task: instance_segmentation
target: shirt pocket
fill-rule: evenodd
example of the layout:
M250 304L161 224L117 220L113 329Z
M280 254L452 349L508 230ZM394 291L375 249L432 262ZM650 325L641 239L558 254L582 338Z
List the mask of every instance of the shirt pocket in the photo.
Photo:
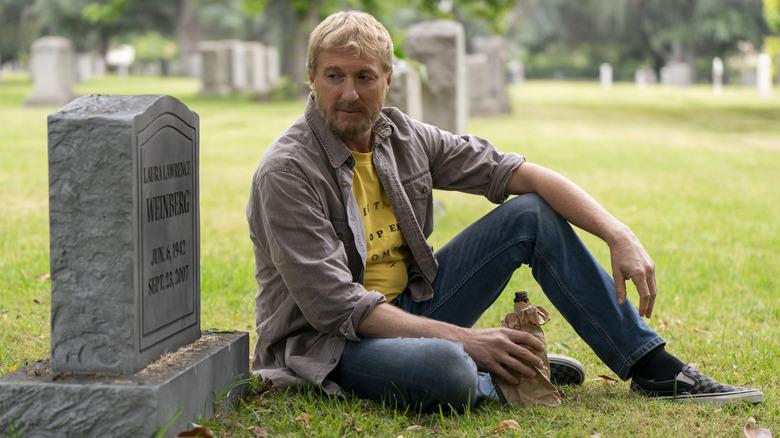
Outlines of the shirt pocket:
M401 183L408 197L411 201L426 200L432 196L432 177L429 170L425 170L425 171L402 180Z

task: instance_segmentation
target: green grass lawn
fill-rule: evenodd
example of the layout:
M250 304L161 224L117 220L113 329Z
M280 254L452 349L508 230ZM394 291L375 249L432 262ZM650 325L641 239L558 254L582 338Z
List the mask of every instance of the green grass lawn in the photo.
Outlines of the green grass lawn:
M518 408L489 403L463 415L425 415L390 410L354 399L329 399L314 391L283 391L255 383L256 391L238 410L221 413L207 424L220 436L492 436L499 422L512 418L523 428L495 433L501 436L740 436L749 417L755 417L759 426L780 431L780 404L775 396L780 388L780 298L780 119L780 98L758 99L754 90L727 87L722 96L714 96L707 87L637 89L631 84L617 84L609 91L590 83L530 82L512 90L513 114L506 117L470 120L469 132L489 138L503 150L519 152L532 161L554 169L576 182L633 229L657 264L659 293L655 314L648 322L668 341L668 349L712 377L731 384L758 387L767 395L763 405L722 408L648 401L627 393L629 385L597 376L615 377L576 336L539 290L527 269L519 270L505 294L480 320L479 326L496 326L511 308L512 290L528 290L532 301L550 309L552 320L545 328L550 352L570 354L584 363L589 376L583 387L563 388L567 398L561 407ZM176 96L201 116L200 164L201 214L202 327L250 331L253 344L254 266L244 213L252 174L266 146L303 111L303 102L259 103L243 97L219 98L198 97L199 84L196 80L106 77L78 85L77 93L130 94L161 93ZM58 107L24 107L21 102L33 92L27 77L6 75L0 78L0 370L1 375L49 355L50 283L48 279L48 195L46 117ZM432 243L437 247L493 206L479 197L442 192L435 194L445 207L438 211ZM608 268L609 256L605 244L592 236L582 235L598 259ZM312 416L310 422L302 421L303 412Z

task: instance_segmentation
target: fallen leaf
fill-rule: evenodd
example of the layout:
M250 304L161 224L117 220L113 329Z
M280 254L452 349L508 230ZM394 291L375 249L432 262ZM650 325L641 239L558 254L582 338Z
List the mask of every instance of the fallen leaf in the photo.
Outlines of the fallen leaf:
M705 334L709 334L709 331L697 327L693 327L692 330L693 332Z
M256 438L266 438L269 436L269 432L266 428L257 426L252 426L249 430L253 435Z
M296 418L295 417L295 421L304 426L308 426L311 422L312 418L310 414L303 412L301 415Z
M37 279L38 280L42 282L47 281L51 279L51 277L50 273L45 273L41 274L36 277Z
M16 364L12 365L11 365L9 369L9 372L13 372L18 369L18 365L14 365Z
M746 438L772 438L772 434L770 430L766 428L760 428L754 429L753 425L757 423L754 417L750 417L744 427L743 431Z
M606 375L598 375L598 377L609 382L618 382L618 380L613 378Z
M208 428L204 427L197 427L189 431L186 431L176 435L176 438L197 437L204 438L213 438L213 434Z
M669 325L668 321L661 321L657 324L656 325L656 331L658 332L663 331L667 329Z
M519 424L515 421L510 419L511 420L505 420L500 422L497 427L493 430L493 434L500 431L509 429L510 430L517 430L522 431L522 429Z
M410 431L414 431L423 429L423 426L417 425L407 426L406 430Z
M37 299L33 299L33 302L36 304L41 304L41 302Z

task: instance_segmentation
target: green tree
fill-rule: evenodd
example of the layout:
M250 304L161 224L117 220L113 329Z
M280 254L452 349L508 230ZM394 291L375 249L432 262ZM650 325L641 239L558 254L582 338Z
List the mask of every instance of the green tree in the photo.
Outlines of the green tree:
M24 61L29 54L29 47L41 32L39 21L34 13L32 4L26 0L0 0L0 61L20 60Z

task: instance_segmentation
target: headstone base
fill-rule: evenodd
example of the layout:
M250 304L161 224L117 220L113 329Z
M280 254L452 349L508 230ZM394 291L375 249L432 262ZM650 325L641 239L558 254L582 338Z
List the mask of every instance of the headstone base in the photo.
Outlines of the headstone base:
M180 432L192 429L191 423L213 415L217 406L236 403L244 393L249 375L249 335L245 332L212 334L205 331L200 339L158 359L139 372L129 376L76 375L51 373L47 360L30 365L0 378L0 434L17 434L21 436L50 437L77 436L82 437L148 437L168 427L164 436L174 436Z

